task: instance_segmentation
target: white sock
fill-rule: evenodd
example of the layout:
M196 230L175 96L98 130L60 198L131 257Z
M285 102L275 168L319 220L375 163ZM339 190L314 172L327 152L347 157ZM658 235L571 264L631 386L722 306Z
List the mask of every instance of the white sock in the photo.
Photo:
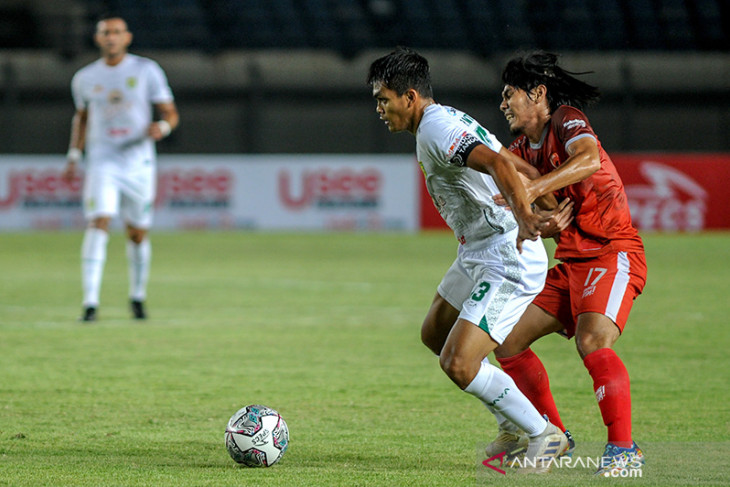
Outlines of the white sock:
M511 423L509 420L504 417L501 413L488 403L484 401L481 401L484 405L494 416L496 420L498 425L502 426L501 425L506 422ZM484 358L482 363L490 364L491 363L488 358Z
M103 230L95 228L87 228L84 234L81 251L82 288L83 292L83 306L88 307L98 307L99 303L102 278L103 274L107 251L108 233Z
M150 268L152 252L149 238L145 238L143 241L137 244L127 239L126 251L128 262L129 288L129 296L131 300L145 301L146 297L146 291Z
M482 362L480 369L475 378L464 390L480 399L490 410L494 409L507 419L522 429L531 437L536 436L543 432L547 425L546 421L518 388L512 379L504 372L490 363Z

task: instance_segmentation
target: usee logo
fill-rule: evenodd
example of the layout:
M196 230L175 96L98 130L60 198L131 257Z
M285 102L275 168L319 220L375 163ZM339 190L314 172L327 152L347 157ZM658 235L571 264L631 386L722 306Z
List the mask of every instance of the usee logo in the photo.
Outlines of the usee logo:
M626 185L625 189L629 202L633 222L641 230L698 231L704 228L706 210L707 206L706 202L708 195L706 190L686 174L672 167L653 161L640 162L639 171L648 183L644 185Z
M8 174L6 182L0 181L0 208L23 207L27 208L80 207L80 193L82 182L81 177L77 175L71 183L64 180L60 169L25 169L18 171L12 171Z
M322 168L314 170L305 170L297 174L288 169L281 170L278 175L278 187L280 198L284 205L293 209L302 209L309 206L316 206L322 208L336 208L349 207L372 208L378 205L382 184L382 173L376 169L368 168L358 171L350 168L337 170L328 168Z
M167 206L175 208L201 207L218 208L229 206L229 202L233 186L234 176L226 169L209 169L197 168L185 169L176 168L158 173L157 206Z

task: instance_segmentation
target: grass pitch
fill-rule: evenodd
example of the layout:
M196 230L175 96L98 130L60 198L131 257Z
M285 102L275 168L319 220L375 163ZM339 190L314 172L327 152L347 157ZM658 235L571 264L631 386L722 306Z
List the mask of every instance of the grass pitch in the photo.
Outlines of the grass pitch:
M604 485L728 485L727 460L730 448L728 291L730 284L730 234L645 235L650 276L644 294L637 300L624 336L616 347L631 374L635 439L647 450L647 464L640 479L593 478L590 469L561 469L539 478L493 474L479 462L478 448L493 438L496 427L490 414L472 397L459 391L440 370L436 359L419 341L420 324L442 275L453 260L457 244L449 234L293 234L215 233L154 234L148 322L132 322L127 309L127 279L122 234L111 235L98 323L80 324L79 234L75 233L0 234L0 486L202 486L206 485L305 486ZM551 335L533 347L545 363L562 417L577 439L582 455L597 457L606 437L589 379L572 343ZM222 444L226 421L236 410L248 403L262 403L278 409L289 425L292 444L280 463L269 469L248 469L235 465Z

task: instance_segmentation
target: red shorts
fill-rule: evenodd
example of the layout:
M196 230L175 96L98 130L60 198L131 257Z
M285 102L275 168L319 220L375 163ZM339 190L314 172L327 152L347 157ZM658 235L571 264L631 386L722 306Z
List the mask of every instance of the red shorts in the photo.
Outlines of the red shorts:
M559 263L549 270L543 291L534 299L533 303L557 318L564 327L564 334L569 338L574 336L577 318L581 313L590 312L600 313L612 319L622 333L634 300L642 291L646 281L647 269L643 252L614 252L591 259Z

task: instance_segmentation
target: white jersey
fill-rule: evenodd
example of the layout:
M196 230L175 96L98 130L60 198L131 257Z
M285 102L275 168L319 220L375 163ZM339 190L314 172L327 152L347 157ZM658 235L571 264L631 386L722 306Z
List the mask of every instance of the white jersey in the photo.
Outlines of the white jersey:
M517 228L517 223L511 212L493 202L492 196L500 192L492 176L467 168L466 161L469 154L480 143L498 153L502 146L495 136L482 127L470 116L451 107L434 104L426 107L416 134L416 154L425 176L427 188L439 212L461 243L467 245L485 241L491 237L500 237Z
M153 116L153 104L172 102L173 96L164 72L155 61L128 53L117 66L108 66L102 58L82 68L75 75L72 81L72 92L76 108L88 110L87 128L85 136L85 146L87 161L93 165L111 166L110 169L133 170L143 166L155 165L155 143L146 133Z

